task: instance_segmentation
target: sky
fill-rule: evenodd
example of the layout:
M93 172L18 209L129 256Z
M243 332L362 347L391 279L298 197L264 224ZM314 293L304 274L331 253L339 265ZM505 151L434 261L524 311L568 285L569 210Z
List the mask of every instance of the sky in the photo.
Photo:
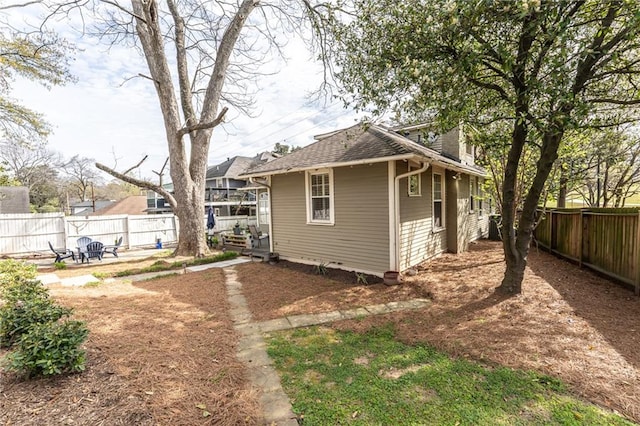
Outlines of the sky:
M11 96L26 106L41 113L52 126L53 132L48 139L48 147L68 158L78 154L122 171L136 164L147 154L148 158L139 169L137 177L158 178L152 171L159 171L168 155L168 151L161 113L155 91L150 80L143 78L132 78L140 73L148 75L148 68L137 50L130 47L105 45L93 38L64 34L75 42L78 48L70 69L78 82L48 89L35 82L17 79L12 86ZM209 153L209 165L214 165L236 155L253 156L260 152L271 151L276 143L299 146L305 146L314 141L312 136L355 124L360 116L352 111L343 109L341 101L333 100L311 102L308 94L319 87L322 80L322 66L313 59L307 47L301 40L291 39L284 49L285 61L274 56L264 68L275 74L259 77L252 118L230 108L223 125L214 130ZM104 174L105 179L110 180L110 176Z

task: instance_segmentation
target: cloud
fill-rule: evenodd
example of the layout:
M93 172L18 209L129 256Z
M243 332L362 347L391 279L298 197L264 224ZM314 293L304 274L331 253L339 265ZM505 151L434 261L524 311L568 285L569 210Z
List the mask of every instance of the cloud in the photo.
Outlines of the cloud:
M160 170L168 154L163 121L157 97L151 81L145 78L137 77L139 73L148 74L146 63L136 48L118 45L108 47L91 38L76 39L79 49L71 68L72 73L79 78L77 83L48 90L34 82L19 80L13 85L13 94L29 107L44 114L55 130L48 140L50 148L60 152L67 158L77 154L123 170L137 163L145 155L149 156L139 173L142 177L156 178L151 170ZM341 102L310 101L309 94L320 86L322 79L322 67L313 60L302 40L291 39L283 49L287 59L273 58L263 69L276 74L258 77L253 116L249 117L231 108L223 125L214 131L209 156L209 164L213 165L235 155L252 156L262 151L271 150L277 142L304 147L313 141L313 135L352 125L358 117L354 112L343 110Z

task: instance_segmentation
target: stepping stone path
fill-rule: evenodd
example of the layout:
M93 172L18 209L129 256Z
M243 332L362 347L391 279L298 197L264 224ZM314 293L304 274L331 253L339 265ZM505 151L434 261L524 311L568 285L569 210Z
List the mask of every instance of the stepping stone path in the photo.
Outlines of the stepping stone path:
M236 271L232 266L223 269L225 274L227 293L231 307L230 311L235 328L240 335L237 356L240 361L244 362L248 369L248 377L261 393L259 399L265 424L283 426L297 426L298 424L289 399L282 389L279 377L266 351L266 344L263 338L264 333L327 323L340 320L428 307L429 299L417 299L373 305L345 310L340 310L316 314L307 314L287 316L282 318L259 322L254 322L245 298L242 293L242 284L238 281Z

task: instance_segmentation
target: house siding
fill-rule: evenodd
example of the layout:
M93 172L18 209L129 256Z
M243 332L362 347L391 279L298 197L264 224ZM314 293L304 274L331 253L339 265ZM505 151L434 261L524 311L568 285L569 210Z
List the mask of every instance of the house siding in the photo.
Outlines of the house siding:
M401 270L405 270L441 253L447 249L446 230L439 230L434 232L432 216L432 181L433 167L431 167L421 174L421 196L408 196L408 177L399 180L399 237L400 255L399 264ZM408 172L408 165L404 162L396 162L397 175ZM449 202L447 193L445 197L445 227L449 226L446 216L447 203ZM438 170L442 174L444 182L444 170Z
M448 171L448 182L450 182L450 186L457 185L457 191L452 191L448 194L451 200L455 195L455 202L457 206L457 210L448 210L448 219L456 221L456 227L448 233L448 250L454 253L466 251L469 243L478 239L483 238L488 236L488 228L489 222L486 202L481 215L477 207L477 201L472 212L470 205L470 182L471 176L466 174L459 175L457 179L454 179L455 173Z
M335 168L333 172L334 186L335 224L331 225L306 224L305 172L272 176L272 224L273 250L282 257L312 263L325 263L329 266L352 270L381 274L389 268L389 224L387 163Z
M482 214L478 208L477 195L473 212L471 212L469 194L470 196L470 180L473 178L469 175L463 175L463 187L466 190L460 191L464 194L462 210L467 213L465 231L466 231L465 236L467 243L482 238L488 237L489 218L488 203L484 201ZM479 179L479 185L482 185L482 179Z

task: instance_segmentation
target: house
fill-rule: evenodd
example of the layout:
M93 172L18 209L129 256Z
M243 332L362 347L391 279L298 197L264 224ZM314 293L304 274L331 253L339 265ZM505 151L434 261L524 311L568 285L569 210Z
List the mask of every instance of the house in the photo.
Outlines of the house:
M248 169L255 166L272 160L276 158L272 153L265 152L254 157L235 156L217 165L209 167L206 174L205 201L205 207L213 206L216 216L225 216L242 215L255 216L257 202L255 188L247 184L247 179L238 177Z
M147 209L145 210L147 214L157 214L172 213L172 209L169 203L160 195L154 191L148 189L147 194ZM173 193L173 183L163 184L163 188L172 193Z
M147 195L130 195L107 206L95 212L89 213L88 215L96 216L115 215L120 215L124 214L131 215L142 215L147 214Z
M264 193L269 200L270 250L279 254L281 258L304 263L327 264L344 269L381 275L386 271L403 271L445 251L457 253L466 250L469 242L488 235L488 207L481 190L486 171L474 164L473 146L465 144L462 129L456 128L442 135L429 134L423 126L390 129L376 124L359 124L349 128L318 136L316 142L293 153L253 168L241 176L263 187L259 197Z
M277 158L273 153L265 152L252 157L235 156L223 162L207 168L204 197L205 203L205 214L209 207L213 207L216 216L233 216L240 215L255 216L257 202L255 186L248 185L247 179L238 176L248 169L255 166ZM163 197L152 191L147 192L147 213L169 213L173 210ZM169 183L164 186L173 193L173 186Z
M87 215L92 214L110 206L116 202L113 200L87 200L74 203L69 206L71 215Z

